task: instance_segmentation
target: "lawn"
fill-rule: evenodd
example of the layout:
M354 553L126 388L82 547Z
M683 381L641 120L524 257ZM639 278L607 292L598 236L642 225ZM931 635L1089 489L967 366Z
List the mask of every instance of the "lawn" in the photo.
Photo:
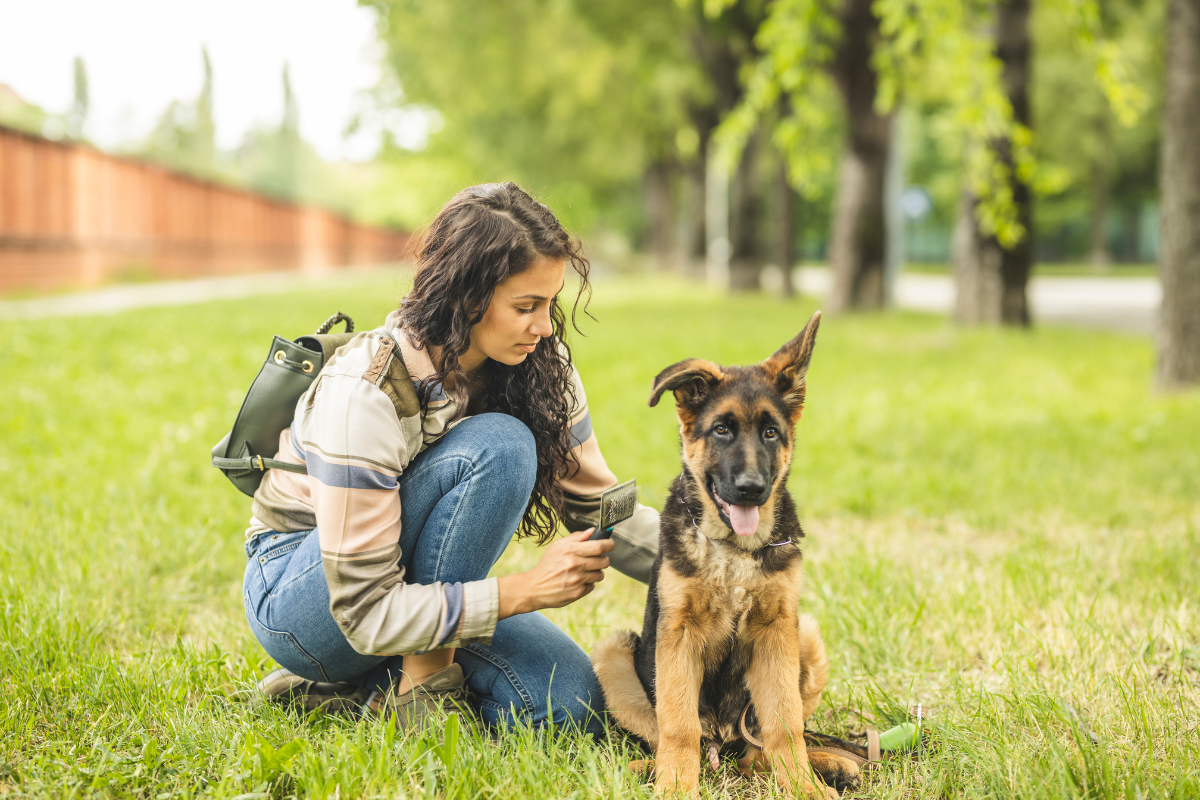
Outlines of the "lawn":
M825 318L817 345L791 482L808 533L805 605L821 622L832 662L832 681L810 727L833 733L891 724L922 703L929 744L919 760L897 759L865 780L860 794L879 797L1200 797L1200 394L1159 397L1151 393L1152 346L1142 338L1066 329L961 331L934 316L894 314ZM449 749L439 733L400 739L383 726L317 715L307 718L261 703L251 686L272 665L248 631L239 596L248 501L208 464L208 449L224 434L275 333L298 336L338 309L373 327L405 288L402 277L379 276L273 296L88 318L0 324L0 797L323 797L586 798L647 796L650 790L624 769L631 745L513 731L494 742L468 739ZM663 366L692 355L732 364L762 359L798 331L814 307L811 301L725 296L663 278L601 281L575 349L604 455L620 477L638 477L645 503L659 504L680 462L671 404L647 408L650 380ZM615 627L639 627L645 587L613 573L590 598L550 615L586 648ZM735 780L726 771L705 781L706 797L775 796L770 786ZM522 542L505 553L504 571L532 566L538 550Z

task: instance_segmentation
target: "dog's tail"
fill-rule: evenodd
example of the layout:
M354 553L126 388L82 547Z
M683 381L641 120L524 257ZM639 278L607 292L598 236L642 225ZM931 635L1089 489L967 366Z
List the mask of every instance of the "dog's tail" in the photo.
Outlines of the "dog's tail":
M799 614L800 692L803 704L803 716L806 721L815 710L819 702L821 694L827 682L829 673L829 664L817 621L808 614Z
M590 656L594 671L603 689L608 709L622 727L647 742L653 751L657 749L659 734L656 712L652 706L637 674L634 662L634 652L639 640L638 634L628 631L612 634L595 645Z

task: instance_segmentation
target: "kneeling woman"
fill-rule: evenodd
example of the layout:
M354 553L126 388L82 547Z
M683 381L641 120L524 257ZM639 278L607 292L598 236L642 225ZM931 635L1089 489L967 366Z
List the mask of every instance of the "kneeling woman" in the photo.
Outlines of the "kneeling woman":
M565 316L557 300L568 263L587 285L588 264L550 210L510 183L469 187L446 204L426 233L419 249L414 287L379 329L361 334L339 349L297 405L294 422L281 436L277 459L307 466L307 474L269 471L254 497L243 592L248 620L261 645L282 667L260 685L269 696L365 707L408 726L449 701L469 704L489 723L515 719L536 724L574 722L594 731L603 700L586 653L537 610L569 605L589 593L609 565L647 581L657 542L657 513L644 506L618 527L612 541L585 541L598 516L599 493L616 484L593 434L584 391L565 342ZM575 533L549 545L537 566L527 573L487 577L515 533L548 543L560 518Z

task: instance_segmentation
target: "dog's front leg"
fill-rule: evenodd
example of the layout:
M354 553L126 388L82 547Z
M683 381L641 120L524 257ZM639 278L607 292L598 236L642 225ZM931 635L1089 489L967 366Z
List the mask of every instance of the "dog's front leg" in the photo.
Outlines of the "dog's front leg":
M799 660L799 624L795 612L789 613L784 609L776 609L770 614L758 613L753 615L750 626L753 633L753 655L745 678L760 722L765 756L782 788L795 787L797 791L816 797L837 797L837 792L814 780L809 764L804 737L803 700L795 677Z
M656 707L660 741L655 755L656 791L660 794L681 791L698 798L699 790L701 726L699 716L699 696L703 674L703 645L699 633L668 613L664 613L660 626L655 656L655 684L657 699Z

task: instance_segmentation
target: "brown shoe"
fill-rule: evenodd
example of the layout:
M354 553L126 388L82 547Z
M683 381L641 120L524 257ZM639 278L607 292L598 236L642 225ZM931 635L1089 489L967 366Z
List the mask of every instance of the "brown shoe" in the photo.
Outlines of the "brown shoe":
M427 725L443 726L449 714L458 713L461 723L472 729L477 724L474 711L469 704L472 696L466 684L460 664L454 663L436 672L420 684L403 693L397 691L395 686L386 691L374 693L367 703L367 708L379 715L392 720L400 731L405 732L423 729Z
M369 691L360 687L344 683L329 683L303 679L283 667L270 673L257 684L257 688L268 700L294 706L300 711L309 712L320 709L328 713L345 713L353 715L360 715L369 696Z

